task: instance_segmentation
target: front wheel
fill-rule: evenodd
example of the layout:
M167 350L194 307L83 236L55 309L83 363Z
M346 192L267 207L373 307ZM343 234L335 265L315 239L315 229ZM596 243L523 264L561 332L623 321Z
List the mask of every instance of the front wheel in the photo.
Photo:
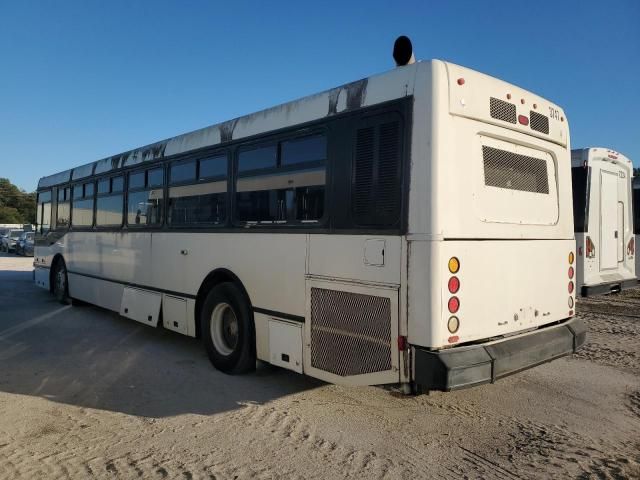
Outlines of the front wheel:
M59 260L54 267L53 278L53 294L59 302L66 305L71 303L71 300L69 296L68 285L68 279L66 266L63 260Z
M228 282L217 285L210 291L204 302L200 317L201 332L204 345L210 360L216 368L226 373L242 373L254 370L256 361L255 346L255 333L252 316L248 302L243 294L235 284Z

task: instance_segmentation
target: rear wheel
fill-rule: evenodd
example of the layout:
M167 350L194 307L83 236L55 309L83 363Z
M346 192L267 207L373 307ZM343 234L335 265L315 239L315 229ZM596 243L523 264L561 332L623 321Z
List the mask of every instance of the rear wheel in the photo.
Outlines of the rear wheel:
M63 260L60 260L56 262L53 273L53 294L60 303L65 304L70 304L71 300L69 296L68 285L68 279L66 266Z
M230 282L226 282L218 285L211 290L204 301L200 316L200 322L202 337L209 359L216 368L226 373L242 373L254 370L256 361L255 350L255 334L252 315L247 301L244 295L236 285Z

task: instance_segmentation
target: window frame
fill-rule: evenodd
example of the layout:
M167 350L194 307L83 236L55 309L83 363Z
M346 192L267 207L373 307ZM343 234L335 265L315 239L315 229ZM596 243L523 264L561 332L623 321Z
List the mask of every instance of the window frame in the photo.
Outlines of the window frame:
M72 219L72 205L71 207L72 199L72 192L70 183L65 183L57 186L55 209L55 227L49 230L61 231L65 231L69 230L71 225ZM67 226L61 226L58 224L59 220L59 208L61 204L68 204L69 212L69 218ZM60 193L64 191L63 199L61 202L60 198ZM68 197L67 194L67 189L68 191Z
M232 204L232 226L247 229L274 229L279 230L289 228L295 230L318 229L327 228L329 223L330 196L333 188L332 181L332 164L330 156L330 130L326 124L322 124L266 136L255 140L238 145L233 153L233 159ZM311 170L324 166L325 176L323 206L323 214L319 219L310 221L290 221L265 223L240 220L238 216L237 186L239 179L290 173L298 171ZM282 143L320 135L325 136L325 158L321 160L282 165ZM276 166L250 170L240 172L238 168L240 154L244 151L256 149L275 144L276 148Z
M77 231L86 230L91 230L94 228L96 220L96 181L94 178L88 177L71 184L72 191L71 196L72 197L71 204L71 212L70 229ZM77 201L83 201L86 200L92 200L92 219L90 225L74 225L74 203ZM89 196L86 195L86 185L90 184L93 184L93 194ZM75 197L75 190L78 186L82 188L82 196L78 198Z
M94 222L94 229L101 231L110 231L121 230L124 225L124 211L126 199L126 193L124 179L126 172L118 171L117 173L98 177L93 179L96 185L95 189ZM116 196L117 195L122 196L121 215L121 221L119 224L99 225L97 221L98 211L98 199L106 197ZM113 179L118 177L123 177L123 190L114 192L113 189ZM109 181L109 192L103 193L98 193L98 183L105 180Z
M126 194L124 202L124 225L128 228L136 230L160 229L166 224L166 206L165 208L166 199L167 177L166 164L164 162L157 164L153 164L129 170L124 172L125 180L125 192ZM161 210L158 223L148 224L129 224L129 197L131 193L148 192L152 190L162 190L162 196L160 203ZM149 178L148 171L161 169L163 174L163 185L156 187L149 187ZM144 187L129 188L129 177L140 173L144 174Z
M197 155L192 154L187 158L180 158L167 162L165 202L165 224L167 228L174 230L188 230L192 229L199 230L228 228L231 219L232 197L231 189L233 185L231 172L232 168L233 150L228 148L218 148L213 150L210 149ZM169 214L171 197L170 196L170 188L175 187L198 185L219 182L226 181L226 191L224 192L225 204L225 213L223 221L219 223L214 223L210 222L197 224L174 224L169 221ZM200 179L200 161L216 157L225 157L227 174L204 178ZM173 165L185 164L186 163L195 162L195 179L191 180L171 183L170 179L170 172Z
M50 188L37 191L36 202L36 227L35 232L41 235L45 235L47 233L52 230L53 206L53 191L51 187ZM45 233L42 228L43 225L42 218L44 214L44 205L48 203L50 205L49 216L49 227ZM40 201L42 194L47 194L48 193L49 197L48 201ZM42 211L40 210L42 205Z

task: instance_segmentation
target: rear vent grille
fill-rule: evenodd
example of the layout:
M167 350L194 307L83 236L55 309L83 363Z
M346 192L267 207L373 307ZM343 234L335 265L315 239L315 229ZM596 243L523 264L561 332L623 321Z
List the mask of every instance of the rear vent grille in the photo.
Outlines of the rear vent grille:
M500 188L545 194L549 194L549 189L547 169L547 164L545 160L506 151L487 146L482 146L483 153L485 185Z
M531 129L542 133L549 134L549 118L546 116L536 112L530 110L530 123Z
M363 226L392 226L398 223L401 209L401 169L402 147L402 128L399 120L385 121L395 116L385 115L379 117L369 118L362 122L366 125L356 130L353 176L352 214L356 224Z
M515 104L509 103L493 97L490 97L490 113L491 117L497 119L505 121L511 123L516 124L516 108Z
M391 306L389 298L318 288L311 288L311 365L315 368L341 376L348 376L387 371L391 369Z

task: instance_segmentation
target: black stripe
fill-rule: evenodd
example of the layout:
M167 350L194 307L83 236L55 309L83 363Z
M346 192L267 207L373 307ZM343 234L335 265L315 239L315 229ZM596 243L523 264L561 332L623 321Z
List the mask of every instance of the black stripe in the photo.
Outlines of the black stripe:
M301 323L305 323L305 316L299 316L281 312L266 309L255 307L252 308L255 313L259 313L271 316L293 321Z
M127 282L111 279L90 274L83 273L71 271L68 271L68 273L72 274L100 280L107 281L124 285L125 287L129 287L143 289L171 295L176 296L192 299L196 299L198 297L194 295L181 292L177 292L158 288L154 287Z

